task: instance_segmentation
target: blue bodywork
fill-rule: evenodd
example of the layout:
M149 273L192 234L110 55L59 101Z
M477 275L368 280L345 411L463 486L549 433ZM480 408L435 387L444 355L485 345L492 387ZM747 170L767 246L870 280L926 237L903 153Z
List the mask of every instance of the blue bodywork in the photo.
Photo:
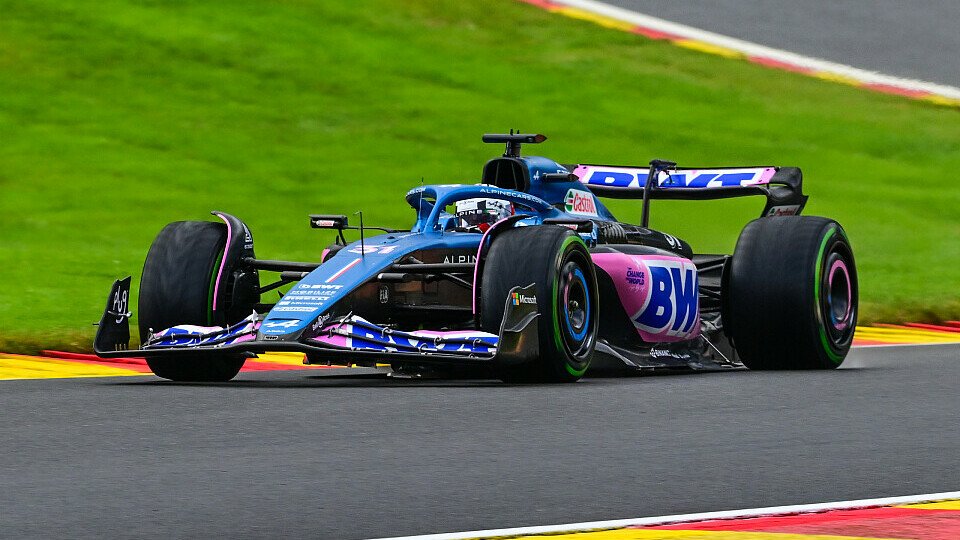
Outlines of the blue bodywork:
M543 182L539 179L546 173L568 172L566 168L549 159L540 157L520 157L528 168L531 179L529 193L506 189L490 185L431 185L414 188L406 194L406 200L416 212L416 219L410 232L382 234L365 239L362 246L360 241L350 243L292 287L267 315L260 328L260 334L276 339L282 336L296 336L320 318L339 301L397 261L416 251L436 249L478 250L483 234L452 231L454 216L446 211L447 207L461 200L473 198L492 198L513 202L519 214L528 214L528 218L518 221L517 226L537 225L548 219L582 220L586 217L611 221L615 219L587 188L577 181ZM593 199L597 215L587 216L570 213L562 209L570 189ZM596 232L582 234L589 245L595 244Z
M537 156L524 156L516 159L525 165L529 173L530 183L529 194L533 195L554 205L563 204L569 189L579 191L592 197L596 206L598 216L592 218L609 221L616 221L615 217L585 185L578 181L556 182L541 182L542 175L554 173L571 173L567 168L548 158Z

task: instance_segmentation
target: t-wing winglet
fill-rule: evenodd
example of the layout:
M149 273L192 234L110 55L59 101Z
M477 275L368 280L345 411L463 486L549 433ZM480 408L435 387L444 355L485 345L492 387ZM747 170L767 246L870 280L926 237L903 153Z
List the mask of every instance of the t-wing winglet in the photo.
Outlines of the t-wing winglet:
M485 143L506 143L506 148L503 156L516 158L520 156L521 143L528 143L532 144L541 143L548 138L542 134L523 134L510 132L510 134L484 134L481 140Z

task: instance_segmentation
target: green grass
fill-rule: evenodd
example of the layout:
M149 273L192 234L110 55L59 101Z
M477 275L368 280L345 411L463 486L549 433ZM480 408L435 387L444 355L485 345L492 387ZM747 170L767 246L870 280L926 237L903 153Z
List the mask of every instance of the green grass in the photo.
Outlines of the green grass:
M213 208L244 217L255 233L260 257L316 259L330 235L307 228L307 213L350 213L363 208L366 224L409 225L413 216L401 198L412 184L476 181L483 162L501 149L480 144L479 134L513 128L546 133L551 139L536 150L564 162L644 163L654 156L690 165L778 164L802 166L810 199L806 213L834 217L848 229L860 269L863 321L960 318L960 112L681 49L561 17L509 0L481 2L410 0L352 2L303 0L206 2L105 0L97 3L35 0L0 0L0 345L0 350L29 352L40 347L87 349L112 278L132 273L136 281L152 237L170 220L205 219ZM698 251L731 250L741 226L760 209L761 200L654 204L652 225L687 238ZM640 210L634 201L611 204L622 219L635 219Z

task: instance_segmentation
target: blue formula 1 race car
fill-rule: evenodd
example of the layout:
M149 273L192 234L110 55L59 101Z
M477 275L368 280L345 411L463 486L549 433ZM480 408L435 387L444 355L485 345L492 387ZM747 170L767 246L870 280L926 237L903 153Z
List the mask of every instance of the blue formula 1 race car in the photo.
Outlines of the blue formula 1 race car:
M474 369L510 382L570 382L579 380L592 364L630 369L827 369L839 366L851 346L857 317L857 276L852 250L842 227L832 219L799 216L805 204L800 169L788 167L685 169L657 159L648 166L564 165L543 157L520 156L521 143L542 143L544 135L484 135L483 142L506 144L506 153L485 163L479 185L425 185L408 191L405 199L417 216L411 230L398 231L350 224L344 215L311 215L310 226L334 231L338 238L317 261L297 262L257 259L251 232L242 221L226 213L213 212L220 222L184 221L169 224L158 234L147 255L139 287L139 349L129 351L130 277L114 282L94 344L100 357L143 355L156 376L178 381L226 381L236 376L246 359L268 351L301 351L309 364L372 366L388 362L397 373ZM744 227L732 255L694 253L686 241L648 227L651 200L660 199L714 199L756 194L767 197L763 213ZM629 198L643 201L640 225L618 222L598 197ZM264 303L265 293L293 284L275 303ZM262 285L260 271L279 272L279 281ZM344 230L359 230L359 241L346 242Z

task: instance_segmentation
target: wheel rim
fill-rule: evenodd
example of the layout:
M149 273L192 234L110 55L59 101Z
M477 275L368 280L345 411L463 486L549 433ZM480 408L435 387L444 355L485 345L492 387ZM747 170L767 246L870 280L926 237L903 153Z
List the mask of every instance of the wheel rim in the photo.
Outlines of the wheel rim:
M584 362L592 349L595 323L594 304L586 273L583 268L581 258L572 253L562 264L559 279L557 306L557 315L563 344L575 362Z
M849 272L844 261L840 258L836 258L830 266L827 285L828 294L827 299L830 316L830 322L835 330L843 331L849 326L849 318L852 308Z
M832 361L843 360L836 353L850 345L855 330L857 293L856 275L851 252L843 237L834 230L824 240L821 258L822 262L819 278L819 291L818 300L821 325L821 337ZM833 242L827 243L832 238Z
M562 303L565 322L568 331L576 342L581 342L586 336L588 328L588 319L590 312L590 302L587 292L586 280L581 269L574 263L568 262L563 271L565 275L564 284L562 291L563 298Z

